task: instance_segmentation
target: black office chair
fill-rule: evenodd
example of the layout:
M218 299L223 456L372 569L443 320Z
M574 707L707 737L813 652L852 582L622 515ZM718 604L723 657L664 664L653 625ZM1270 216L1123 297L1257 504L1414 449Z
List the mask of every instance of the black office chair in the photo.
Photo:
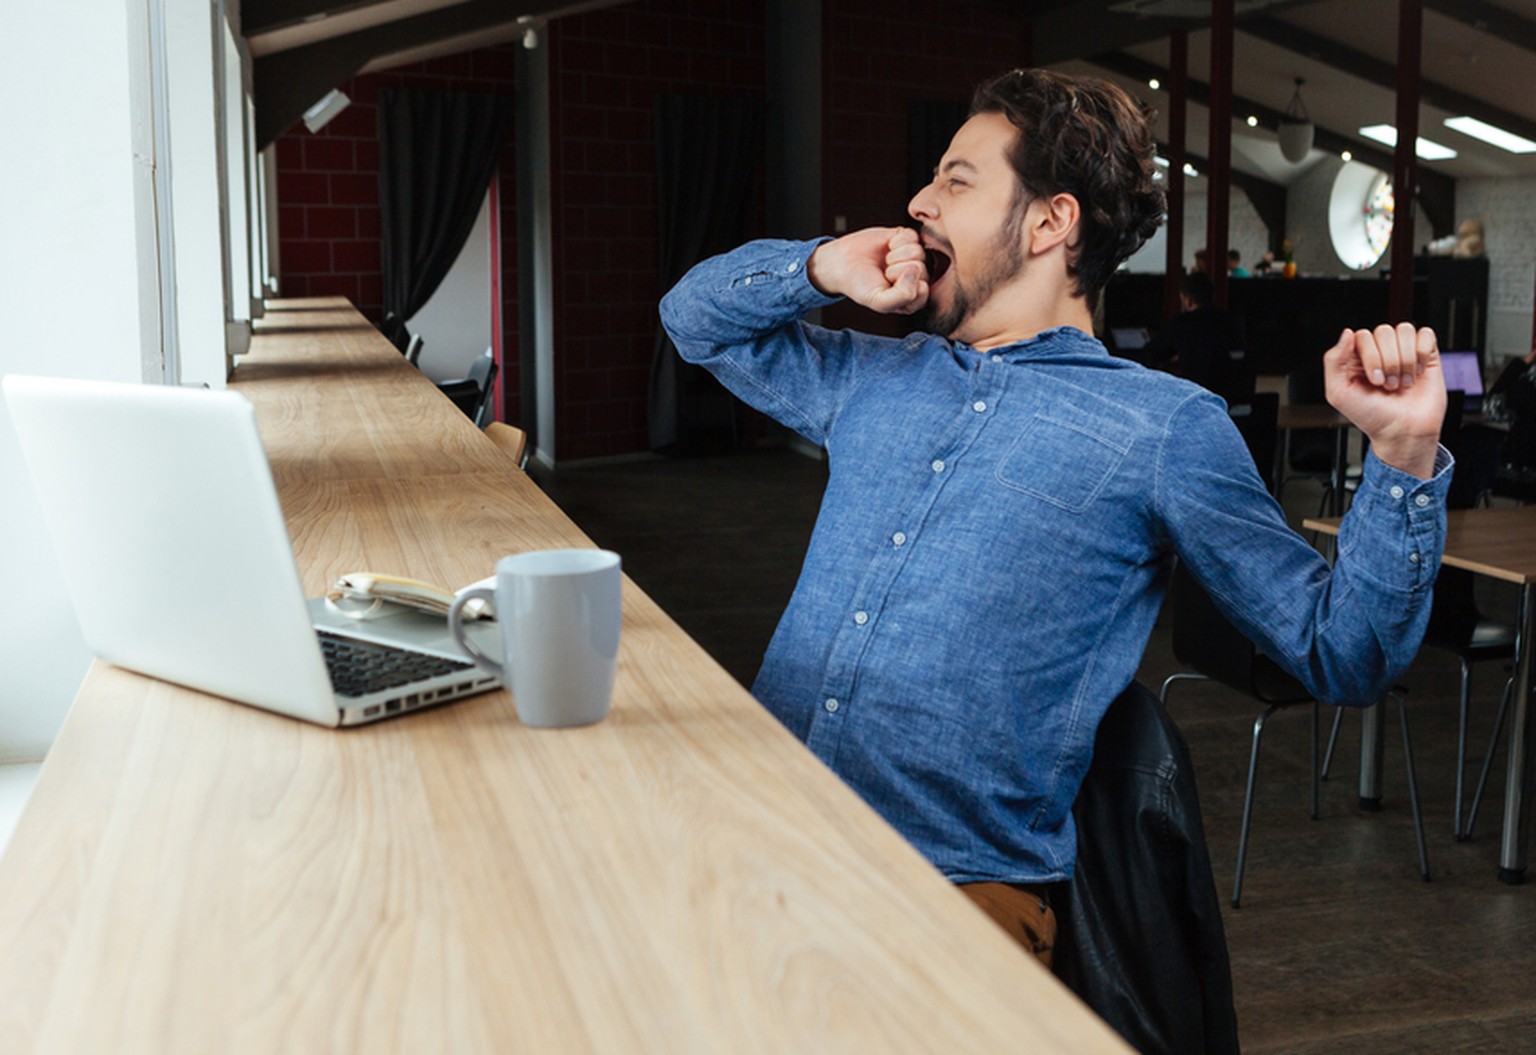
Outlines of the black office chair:
M1281 475L1276 487L1277 498L1282 499L1286 485L1297 479L1309 479L1322 484L1324 488L1318 515L1322 515L1330 498L1335 439L1331 429L1292 429L1287 431ZM1321 404L1326 400L1321 357L1314 363L1310 363L1287 376L1287 399L1291 405Z
M1488 618L1477 608L1473 574L1458 568L1442 567L1434 587L1431 614L1423 644L1455 653L1461 666L1453 835L1458 841L1471 837L1471 820L1463 821L1464 783L1472 663L1513 660L1516 629L1513 625ZM1442 432L1442 441L1457 459L1446 505L1451 509L1467 509L1486 503L1499 462L1503 439L1501 432L1479 426L1462 429L1458 424ZM1478 797L1496 747L1512 684L1506 681L1492 740L1485 757ZM1475 820L1475 809L1468 815Z
M1244 400L1229 403L1228 412L1243 438L1269 491L1274 494L1275 482L1269 475L1274 462L1278 438L1277 419L1279 403L1279 393L1250 393Z
M1190 670L1169 675L1161 687L1160 698L1166 703L1170 686L1183 680L1214 680L1264 705L1266 707L1254 722L1231 906L1240 907L1262 734L1270 717L1282 710L1304 704L1311 704L1311 819L1319 818L1319 705L1306 689L1241 634L1221 613L1182 564L1175 571L1166 602L1171 614L1174 658ZM1427 881L1430 873L1405 702L1399 693L1391 694L1398 707L1403 736L1410 800L1415 823L1421 876Z
M491 348L473 361L465 378L438 382L439 389L481 429L489 422L493 406L493 387L498 371Z
M407 360L411 365L419 367L419 359L424 346L424 338L418 333L410 335L408 343L404 353Z

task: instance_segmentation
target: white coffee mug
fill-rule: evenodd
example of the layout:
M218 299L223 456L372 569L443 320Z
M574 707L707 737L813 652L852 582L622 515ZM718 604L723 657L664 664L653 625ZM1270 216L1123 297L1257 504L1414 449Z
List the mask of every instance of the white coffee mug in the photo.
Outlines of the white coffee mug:
M519 718L526 725L549 728L588 725L602 720L610 709L621 623L621 560L616 553L588 548L519 553L505 557L496 564L495 589L477 588L461 593L448 613L451 636L477 665L497 675L510 687ZM476 649L466 636L461 610L476 597L488 600L496 613L502 637L506 667Z

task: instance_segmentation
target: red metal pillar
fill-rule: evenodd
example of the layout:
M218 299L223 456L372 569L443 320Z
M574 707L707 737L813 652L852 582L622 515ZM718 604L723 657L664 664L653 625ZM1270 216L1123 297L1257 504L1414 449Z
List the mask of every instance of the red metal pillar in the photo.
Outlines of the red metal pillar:
M1172 32L1170 38L1168 128L1168 144L1166 254L1164 300L1164 319L1171 318L1180 311L1180 280L1183 268L1185 208L1185 180L1188 65L1188 37L1184 30Z
M1396 116L1397 142L1394 153L1393 182L1395 208L1391 244L1391 274L1389 292L1389 317L1392 322L1411 321L1413 313L1413 280L1415 247L1415 208L1418 185L1418 169L1415 146L1418 139L1423 0L1399 0Z
M1211 22L1210 93L1209 117L1207 255L1214 289L1214 304L1222 309L1227 306L1227 247L1229 232L1231 120L1233 76L1234 0L1213 0Z

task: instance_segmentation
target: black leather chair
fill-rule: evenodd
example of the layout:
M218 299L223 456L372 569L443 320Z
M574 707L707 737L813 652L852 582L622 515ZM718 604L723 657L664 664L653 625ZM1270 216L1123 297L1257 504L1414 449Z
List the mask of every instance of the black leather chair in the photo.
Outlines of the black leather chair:
M1052 970L1133 1047L1144 1053L1236 1053L1239 1049L1228 951L1203 828L1194 773L1184 739L1156 697L1140 683L1132 683L1110 707L1097 731L1093 759L1073 809L1078 835L1077 863L1064 897L1053 897L1059 928Z

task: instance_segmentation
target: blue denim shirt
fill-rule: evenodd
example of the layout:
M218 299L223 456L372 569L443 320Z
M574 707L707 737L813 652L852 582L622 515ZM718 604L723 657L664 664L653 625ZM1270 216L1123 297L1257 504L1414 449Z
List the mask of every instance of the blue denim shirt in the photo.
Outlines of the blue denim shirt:
M662 320L684 358L708 368L736 395L828 449L830 478L799 582L770 645L753 692L777 717L953 881L1041 882L1070 876L1076 846L1071 811L1104 710L1135 676L1177 553L1235 624L1325 701L1369 704L1411 660L1420 643L1443 542L1450 457L1441 450L1435 478L1424 482L1369 457L1333 569L1287 526L1219 398L1190 383L1110 356L1099 342L1071 327L986 353L924 333L901 340L825 330L798 320L828 302L806 279L805 262L816 244L764 241L699 264L662 302Z

